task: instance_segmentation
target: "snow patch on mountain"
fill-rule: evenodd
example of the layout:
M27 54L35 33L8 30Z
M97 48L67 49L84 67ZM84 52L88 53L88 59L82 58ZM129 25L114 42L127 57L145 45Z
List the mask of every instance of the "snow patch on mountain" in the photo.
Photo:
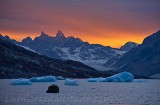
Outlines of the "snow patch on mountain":
M98 70L103 70L101 71L108 70L112 69L113 68L108 68L105 66L104 65L105 62L109 60L109 58L105 56L96 54L99 51L104 51L102 52L110 55L113 56L113 57L118 55L120 56L126 52L124 51L113 50L113 53L108 53L108 50L104 50L100 47L96 48L89 48L86 50L83 49L84 46L80 46L82 47L78 47L71 50L71 48L69 47L62 47L56 48L58 47L51 49L54 51L58 51L62 53L57 53L58 55L62 57L63 55L63 59L68 60L80 61L81 62ZM85 55L89 55L90 56L85 56ZM84 57L86 58L84 59L83 57ZM84 56L82 56L83 55L84 53Z
M160 79L160 74L156 74L149 77L154 78Z
M16 45L21 47L27 50L31 51L35 53L38 53L36 51L26 46L21 46L23 45L16 44Z
M112 49L113 51L120 55L122 55L126 53L126 51L123 51Z

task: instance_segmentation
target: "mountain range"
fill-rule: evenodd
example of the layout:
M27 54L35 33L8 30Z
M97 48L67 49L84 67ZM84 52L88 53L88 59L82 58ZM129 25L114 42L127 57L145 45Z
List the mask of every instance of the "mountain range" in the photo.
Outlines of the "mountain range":
M156 78L160 78L160 31L157 31L157 32L147 37L143 40L143 43L132 49L128 52L122 57L113 65L111 66L115 69L113 70L119 72L126 71L130 72L136 75L139 75L149 77Z
M83 71L82 66L83 68L85 63L86 70L90 73L90 71L96 71L92 74L88 74L86 75L92 76L97 74L101 74L105 73L105 75L111 75L109 74L125 71L131 72L133 74L137 76L140 76L152 78L160 78L160 30L155 33L145 38L142 44L137 44L133 42L128 42L123 46L118 49L119 48L113 48L108 46L104 46L99 44L90 44L87 42L85 42L78 38L76 38L72 36L67 37L61 32L63 31L58 31L56 35L51 36L43 32L41 32L40 36L36 37L37 38L32 39L29 37L24 38L21 43L15 40L10 39L8 36L4 36L0 35L0 39L6 39L4 40L10 42L14 45L39 55L39 60L43 56L44 56L49 59L53 59L56 61L60 61L61 63L65 68L68 65L63 65L64 63L65 62L72 61L72 64L77 64L81 75ZM71 69L73 70L73 67L76 65L70 65ZM106 72L100 72L96 70L101 70ZM15 49L11 49L13 53ZM68 74L69 73L69 69L67 69ZM75 75L78 76L78 74ZM85 77L84 74L83 77Z
M79 61L98 70L107 70L107 67L102 65L104 64L104 63L111 59L117 60L122 57L123 54L127 52L131 49L138 45L137 44L133 42L129 42L119 49L112 48L108 46L104 46L99 44L90 44L87 42L83 42L81 39L73 37L74 36L65 37L65 35L61 32L63 31L58 31L56 35L51 36L47 34L42 31L40 35L32 40L30 37L27 37L22 40L22 42L19 42L12 40L13 42L26 48L30 50L38 53L42 55L45 55L49 57L64 60L68 60L68 59L76 61ZM9 39L8 36L7 39Z
M4 36L4 38L0 36L0 78L29 78L35 76L39 76L50 75L68 77L77 78L96 77L103 76L108 76L112 75L110 73L98 71L82 63L77 61L67 60L54 59L43 55L39 55L39 54L26 49L9 41Z

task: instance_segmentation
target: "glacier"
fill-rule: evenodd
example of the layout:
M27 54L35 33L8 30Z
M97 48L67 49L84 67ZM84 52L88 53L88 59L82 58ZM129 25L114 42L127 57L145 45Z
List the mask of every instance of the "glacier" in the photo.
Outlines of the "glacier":
M32 82L56 82L57 80L58 79L54 76L44 76L40 77L33 77L29 80Z

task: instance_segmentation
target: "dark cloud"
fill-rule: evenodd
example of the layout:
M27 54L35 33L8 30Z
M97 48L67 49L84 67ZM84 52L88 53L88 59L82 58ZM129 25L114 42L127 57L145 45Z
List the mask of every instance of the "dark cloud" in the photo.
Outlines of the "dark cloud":
M122 36L122 38L124 34L129 34L137 36L143 36L147 33L150 33L159 29L160 29L160 12L159 14L160 8L160 0L22 0L0 0L0 31L5 32L18 31L21 33L25 33L29 32L36 33L40 32L41 30L45 30L49 33L56 33L57 30L60 29L64 30L67 34L80 34L76 37L81 37L85 39L84 35L87 35L87 40L89 37L102 38L106 37L110 38L114 38Z

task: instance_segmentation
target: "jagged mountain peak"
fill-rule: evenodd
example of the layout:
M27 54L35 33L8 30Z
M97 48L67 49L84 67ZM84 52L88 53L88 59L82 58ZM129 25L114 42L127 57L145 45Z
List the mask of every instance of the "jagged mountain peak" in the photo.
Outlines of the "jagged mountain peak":
M7 38L5 39L10 40L10 38L8 35L4 36L4 38Z
M134 42L128 41L130 42L124 43L126 44L120 47L120 50L127 51L128 51L137 46L138 44Z
M32 40L29 36L25 38L21 41L24 43L26 43L27 41L27 43L32 41Z
M0 39L4 38L3 37L1 33L0 35Z
M6 36L2 36L2 34L0 34L0 39L11 40L9 36L7 34Z
M68 36L70 37L67 37L67 41L74 41L79 42L83 42L80 38L76 38L72 36Z
M66 38L61 30L58 30L57 35L56 33L56 38L59 39L65 39Z
M125 44L135 44L135 42L129 41Z
M41 35L39 36L48 36L48 34L44 33L46 32L41 31Z
M40 36L36 37L35 37L34 41L45 40L50 38L52 36L50 36L44 32L42 30Z
M159 30L153 34L149 36L144 39L142 44L144 45L148 45L154 42L159 41L160 37L160 30Z
M31 37L27 36L29 37L27 37L24 39L32 40Z

